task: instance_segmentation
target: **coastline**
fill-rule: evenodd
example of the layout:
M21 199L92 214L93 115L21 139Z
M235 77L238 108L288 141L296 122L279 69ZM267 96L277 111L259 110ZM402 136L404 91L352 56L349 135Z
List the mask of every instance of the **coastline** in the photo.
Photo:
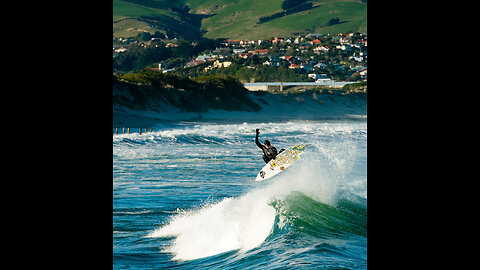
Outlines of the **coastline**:
M258 112L246 111L209 110L205 112L185 112L169 104L165 104L144 110L134 109L119 105L114 104L113 109L113 129L125 127L136 128L147 128L154 127L166 122L179 122L183 121L206 122L241 121L277 121L300 120L359 120L366 121L367 117L367 100L366 95L343 95L321 94L313 95L307 92L300 95L296 95L292 96L279 94L270 94L262 95L250 94L250 100L262 106Z

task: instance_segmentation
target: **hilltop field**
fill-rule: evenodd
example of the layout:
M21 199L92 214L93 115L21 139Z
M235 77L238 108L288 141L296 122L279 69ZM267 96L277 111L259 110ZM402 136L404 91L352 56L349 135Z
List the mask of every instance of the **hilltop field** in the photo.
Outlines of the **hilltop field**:
M132 37L141 32L154 33L158 31L170 37L176 36L189 39L203 37L214 39L219 38L244 39L263 39L275 36L288 36L305 33L320 33L367 32L367 5L366 0L266 0L259 1L253 0L234 1L230 0L179 0L175 1L163 0L113 0L113 23L114 37Z

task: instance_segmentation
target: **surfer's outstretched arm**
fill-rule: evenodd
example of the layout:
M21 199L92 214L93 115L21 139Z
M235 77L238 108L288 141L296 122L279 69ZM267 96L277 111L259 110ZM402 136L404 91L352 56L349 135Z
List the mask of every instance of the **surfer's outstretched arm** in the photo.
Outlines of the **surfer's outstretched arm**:
M263 150L263 145L259 142L258 138L259 132L260 134L259 129L256 129L256 135L255 142L258 147Z

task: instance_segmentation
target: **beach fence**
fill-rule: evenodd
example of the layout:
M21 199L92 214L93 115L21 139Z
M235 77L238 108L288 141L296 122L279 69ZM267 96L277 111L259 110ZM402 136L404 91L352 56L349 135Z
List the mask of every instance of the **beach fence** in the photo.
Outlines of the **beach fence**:
M135 133L137 130L140 135L143 133L153 132L153 128L152 127L148 128L128 128L124 127L122 128L115 128L114 130L114 134L118 135L119 134L131 134L131 130L133 134L134 133Z

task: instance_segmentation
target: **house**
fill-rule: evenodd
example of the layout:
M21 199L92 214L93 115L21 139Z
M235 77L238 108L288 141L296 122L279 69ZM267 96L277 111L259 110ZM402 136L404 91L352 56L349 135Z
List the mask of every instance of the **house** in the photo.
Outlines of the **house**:
M304 64L306 65L301 65L300 68L302 69L310 72L313 71L313 66L310 64Z
M173 43L167 43L165 47L168 48L173 47L174 48L178 47L178 45Z
M339 41L341 44L346 43L351 43L351 37L347 36L349 37L341 37L339 40Z
M175 70L175 68L170 68L172 69L163 69L162 72L165 73L171 72Z
M266 49L256 49L258 50L254 50L254 54L260 55L264 55L268 53L268 50Z
M353 56L353 59L358 62L363 62L364 58L361 56Z
M292 57L294 56L283 56L281 57L280 58L287 61L290 61L296 59Z
M246 59L255 55L251 52L246 52L248 53L240 53L239 56L240 57L244 59Z
M217 60L213 63L213 67L216 68L226 68L230 66L233 63L229 61Z
M213 61L214 57L211 55L203 54L205 55L201 55L199 56L194 60L199 61L205 62L208 61Z
M243 48L239 48L241 49L233 49L233 53L235 54L239 54L244 52L246 50Z
M314 80L315 80L316 83L321 83L331 81L331 79L325 74L318 74L312 73L314 74L308 74L308 77Z
M353 70L351 71L358 72L367 68L364 66L357 66L350 69Z
M315 74L317 75L315 79L315 82L319 83L333 81L326 75L328 74Z
M355 52L353 55L348 58L349 59L353 59L358 62L363 62L365 58L364 58L362 53L361 52L358 56Z
M118 48L120 49L115 49L114 52L119 53L121 53L127 51L127 49L125 48Z
M196 60L194 61L193 61L186 63L185 67L192 67L197 66L204 63L206 61Z
M316 33L318 34L313 33L311 34L306 35L306 38L312 38L325 37L326 35L327 34L322 34Z
M240 40L237 40L227 39L227 45L240 45Z
M308 77L315 80L317 76L317 74L313 73L309 74L308 73Z
M289 69L293 69L296 70L299 69L297 70L301 69L301 66L300 65L292 64L289 66Z
M337 49L345 51L348 51L352 49L353 48L349 45L347 44L343 44L341 45L337 45L336 48Z
M316 71L317 69L320 70L326 70L328 66L326 64L322 63L319 63L313 66L315 67L313 67Z
M318 54L321 52L327 52L331 49L327 46L319 46L321 47L317 47L313 49L314 52Z
M281 59L279 57L269 56L267 61L263 62L263 65L274 66L278 67L281 66Z
M259 45L261 44L263 40L249 40L249 41L247 40L245 44Z
M316 83L320 83L332 81L330 78L319 78L315 80Z
M362 79L367 79L367 69L365 68L366 69L359 70L359 73Z

